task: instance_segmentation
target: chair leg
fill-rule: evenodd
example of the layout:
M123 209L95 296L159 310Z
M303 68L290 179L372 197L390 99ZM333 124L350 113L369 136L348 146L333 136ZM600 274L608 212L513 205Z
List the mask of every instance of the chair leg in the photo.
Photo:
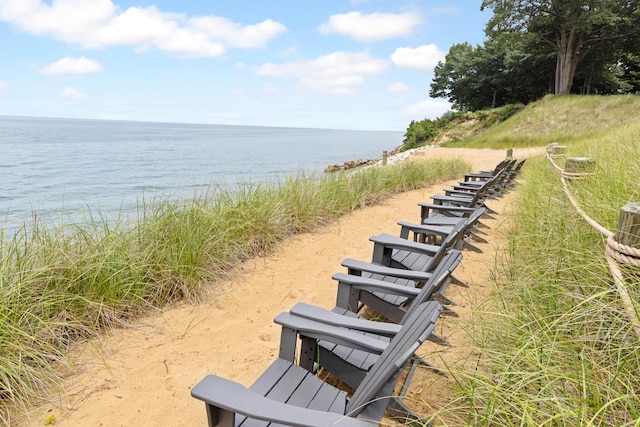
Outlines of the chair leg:
M477 229L472 229L470 235L471 239L479 243L488 243L488 241L482 237L479 236L479 234L487 235L486 234L488 233L485 233Z
M476 246L465 240L463 242L463 247L464 247L474 252L479 253L483 253L483 251L479 248Z
M465 282L461 280L456 278L455 276L451 275L451 283L459 286L466 287L468 288L469 286Z
M427 339L428 340L437 344L445 346L450 347L452 346L446 339L439 335L432 332Z
M443 305L442 308L442 315L447 315L455 317L460 317L457 313L448 306L447 305Z
M442 294L442 292L436 292L438 293L434 294L433 299L439 302L443 305L445 306L450 305L457 305L457 304Z
M479 228L490 229L490 227L482 222L480 221L479 220L476 224L477 227Z
M440 375L446 375L446 373L430 364L418 355L414 355L407 375L402 384L400 391L397 396L394 396L387 409L387 411L391 416L404 424L417 427L432 426L427 421L424 416L417 413L407 406L404 402L409 386L410 382L418 367L422 366L432 370Z
M483 205L487 210L487 212L482 216L489 219L495 219L495 217L493 215L497 214L498 212L490 208L486 205L483 204Z

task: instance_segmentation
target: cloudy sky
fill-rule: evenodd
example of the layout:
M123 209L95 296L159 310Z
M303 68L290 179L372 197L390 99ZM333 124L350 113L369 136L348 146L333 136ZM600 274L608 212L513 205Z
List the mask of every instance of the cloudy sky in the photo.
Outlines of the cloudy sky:
M412 119L437 118L450 108L446 101L427 96L435 65L453 44L467 41L475 45L483 42L483 28L490 15L480 11L481 0L441 0L404 2L397 0L135 0L0 0L0 115L106 119L377 130L404 130Z

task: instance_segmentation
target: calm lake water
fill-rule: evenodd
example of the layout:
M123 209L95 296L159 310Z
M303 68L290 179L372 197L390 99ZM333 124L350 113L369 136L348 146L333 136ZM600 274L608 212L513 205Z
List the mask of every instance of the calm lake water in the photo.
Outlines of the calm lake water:
M378 158L384 150L391 150L401 145L404 132L329 130L317 129L136 122L10 117L0 117L0 225L9 233L36 215L47 223L56 224L80 221L89 214L101 216L108 220L120 214L136 213L138 204L144 200L193 197L215 184L225 185L281 179L290 174L322 172L327 165L351 160Z

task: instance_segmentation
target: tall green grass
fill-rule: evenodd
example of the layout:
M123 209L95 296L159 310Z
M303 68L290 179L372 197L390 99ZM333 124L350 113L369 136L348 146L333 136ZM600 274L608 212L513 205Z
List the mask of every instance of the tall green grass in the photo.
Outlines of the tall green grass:
M616 290L604 255L605 239L579 216L563 193L558 171L543 157L528 161L520 178L517 207L511 216L508 247L501 253L495 268L497 281L494 298L475 315L468 329L480 354L476 369L451 372L458 384L458 399L435 417L450 425L504 426L640 426L640 341L634 332ZM569 157L593 157L597 162L597 173L594 177L571 181L570 188L583 210L605 228L615 232L621 206L639 200L640 156L640 121L636 116L635 122L568 142ZM640 273L635 268L623 268L636 313L640 313Z
M607 137L608 133L637 122L640 108L640 97L633 95L599 96L567 95L559 96L549 95L539 101L529 104L519 113L482 133L474 135L464 140L464 146L468 148L482 148L489 147L498 149L524 147L543 146L554 141L564 145L578 144L583 140Z
M321 176L292 176L275 183L240 184L235 190L214 186L190 200L161 200L141 206L136 224L92 222L89 215L85 224L51 228L40 219L26 225L10 238L4 237L0 243L0 421L8 423L12 406L25 407L49 395L59 384L59 365L72 367L73 361L68 358L68 349L79 341L94 336L101 328L123 325L145 310L181 300L198 301L235 265L249 258L269 253L282 240L295 234L312 230L358 208L380 202L391 195L462 175L470 170L470 165L460 160L432 160L417 162L408 161L384 167L369 168L356 173Z

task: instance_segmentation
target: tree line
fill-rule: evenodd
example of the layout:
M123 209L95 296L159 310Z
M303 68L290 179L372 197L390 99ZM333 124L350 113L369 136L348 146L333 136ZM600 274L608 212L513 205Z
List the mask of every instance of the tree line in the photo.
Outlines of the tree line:
M436 65L429 93L431 97L448 99L457 111L474 111L511 104L526 104L549 94L614 94L640 91L640 0L483 0L481 10L492 9L493 15L486 24L484 44L475 46L468 43L454 44L444 59Z

